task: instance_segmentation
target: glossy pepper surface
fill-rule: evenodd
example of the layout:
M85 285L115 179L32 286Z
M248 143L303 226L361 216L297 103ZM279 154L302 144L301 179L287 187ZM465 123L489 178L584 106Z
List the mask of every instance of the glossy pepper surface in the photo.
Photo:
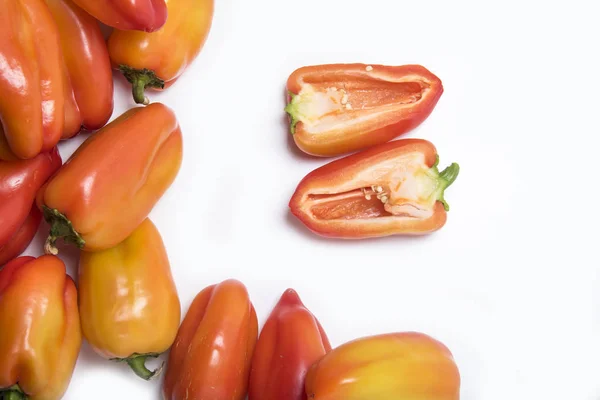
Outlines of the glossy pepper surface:
M165 376L163 391L164 400L242 400L246 399L251 362L258 335L258 323L256 313L245 287L241 282L234 280L227 280L219 284L210 286L200 292L194 300L179 330L178 335L170 353Z
M42 152L50 151L60 139L63 131L64 121L65 86L62 56L58 28L44 0L0 0L0 69L0 157L5 160L33 158Z
M399 139L333 161L309 173L299 184L289 203L290 211L310 230L322 236L346 239L356 239L396 235L420 235L430 233L443 227L447 218L448 205L444 198L444 191L454 182L459 172L459 165L454 163L442 171L438 170L438 153L432 143L421 139Z
M125 239L139 226L175 179L182 161L182 134L176 117L172 110L159 102L149 106L131 109L89 137L73 154L65 164L38 192L37 202L51 228L46 247L48 253L56 253L55 241L59 238L76 245L82 250L95 251L107 249L116 245Z
M72 0L78 5L98 20L108 26L118 29L151 32L161 28L166 22L168 13L167 9L166 0L110 0L106 1L90 0Z
M169 16L166 23L160 30L150 33L135 31L114 30L109 38L108 43L110 57L114 67L119 68L126 78L132 85L132 91L135 102L139 104L148 104L149 100L145 94L145 88L151 88L159 90L168 88L183 74L188 67L197 57L204 45L211 28L214 10L214 0L169 0L167 4Z
M58 257L45 255L38 258L30 257L18 257L0 269L0 361L0 398L15 400L58 400L62 398L70 382L78 356L82 340L77 303L77 292L73 280L67 275L64 263Z
M331 346L327 336L319 321L306 307L302 302L296 291L288 289L282 296L264 325L259 337L253 358L249 388L249 400L306 400L305 385L305 377L309 368L331 350Z
M79 293L82 330L85 338L96 352L107 359L127 362L136 374L142 378L148 380L155 376L158 371L150 371L145 366L146 358L157 357L170 348L176 336L179 326L181 313L180 304L175 284L172 277L170 265L160 233L150 219L145 219L137 229L124 241L112 248L96 252L82 252L79 264Z
M31 241L40 222L39 213L32 211L38 190L62 164L62 159L57 149L53 147L51 151L40 154L32 159L11 161L0 161L0 265L9 260L16 251L22 252Z
M70 0L45 0L59 29L59 33L64 63L65 85L65 121L62 135L63 139L71 138L80 132L82 128L92 131L103 127L111 117L113 110L113 83L112 70L105 40L99 25L97 21Z
M295 70L287 80L288 104L284 110L289 114L291 124L290 129L297 146L304 152L315 156L330 157L359 150L389 141L417 127L431 114L443 92L443 85L439 78L421 65L388 66L384 65L356 64L334 64L307 66Z
M418 400L460 400L460 374L452 354L444 344L424 334L415 332L393 333L361 338L344 344L333 350L312 366L307 375L306 388L308 399L315 400L399 400L403 399Z

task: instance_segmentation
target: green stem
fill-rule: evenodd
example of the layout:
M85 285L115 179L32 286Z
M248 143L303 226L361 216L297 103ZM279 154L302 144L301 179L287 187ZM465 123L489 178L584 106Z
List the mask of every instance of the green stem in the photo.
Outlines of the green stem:
M163 89L165 84L163 80L156 76L155 72L146 68L142 69L137 69L124 65L120 65L118 68L132 86L132 94L135 102L138 104L148 105L150 101L145 94L145 89L150 87Z
M453 163L446 168L438 175L439 187L439 194L438 199L443 205L445 210L449 211L450 208L449 205L444 198L444 193L447 188L455 181L459 174L460 170L459 164ZM437 173L437 166L440 159L436 159L436 161L432 169Z
M56 247L56 240L62 238L65 243L73 243L81 249L85 246L85 241L78 232L74 229L70 220L63 214L56 209L51 209L47 206L43 206L42 209L45 221L50 225L50 231L44 247L45 253L54 255L58 254L58 250Z
M23 392L18 385L14 385L6 389L0 389L0 400L27 400L28 398Z
M156 377L161 373L164 366L164 361L160 367L153 371L149 370L145 365L148 358L157 358L161 354L153 353L145 354L139 355L141 354L134 353L133 355L127 358L123 359L114 359L114 361L121 362L126 362L136 375L141 378L148 381Z

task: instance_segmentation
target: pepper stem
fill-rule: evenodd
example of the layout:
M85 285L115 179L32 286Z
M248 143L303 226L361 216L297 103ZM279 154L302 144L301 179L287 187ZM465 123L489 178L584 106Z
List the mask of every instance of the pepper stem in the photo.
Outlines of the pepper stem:
M0 389L0 400L26 400L29 398L23 392L18 385L14 385L6 389Z
M450 208L449 205L444 198L444 191L455 181L459 174L460 169L459 164L453 163L438 174L438 180L439 184L438 191L438 199L443 205L445 210L449 211ZM436 173L438 171L437 166L439 162L439 158L436 158L436 162L432 168Z
M145 94L145 89L151 87L161 89L163 89L165 84L163 80L156 76L155 72L146 68L142 69L137 69L124 65L120 65L118 68L132 86L132 94L135 102L138 104L148 105L150 103L149 99Z
M141 378L148 381L154 378L159 376L162 371L164 366L164 361L160 367L153 371L149 370L145 365L148 358L157 358L160 354L156 353L142 354L142 355L135 353L133 355L127 358L123 359L113 359L113 361L120 362L126 362L136 375Z
M56 209L51 209L47 206L43 206L42 209L45 221L50 225L50 230L49 235L45 243L44 248L46 254L56 255L58 254L58 250L56 246L56 240L62 238L65 243L73 243L81 249L85 246L85 241L78 232L74 229L70 220Z

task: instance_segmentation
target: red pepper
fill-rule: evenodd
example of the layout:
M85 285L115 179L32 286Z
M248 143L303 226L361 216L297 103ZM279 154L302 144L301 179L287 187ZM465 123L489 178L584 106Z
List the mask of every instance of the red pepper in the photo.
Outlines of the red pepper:
M80 132L82 127L90 131L96 130L104 126L110 118L113 112L113 80L111 64L106 43L98 22L91 16L69 0L45 0L58 26L64 63L65 83L65 125L63 130L62 139L71 138Z
M0 245L0 268L6 263L24 252L33 239L40 225L42 217L42 214L35 204L33 205L29 214L21 226L13 235L9 241L3 245Z
M306 153L317 156L334 156L359 150L389 141L413 129L422 123L432 112L443 92L443 86L441 80L423 66L416 65L393 66L360 64L335 64L308 66L297 69L288 77L287 86L289 103L285 109L291 120L291 132L298 147Z
M306 400L305 385L305 378L309 368L331 350L331 345L325 332L318 320L304 305L296 292L292 289L288 289L283 295L267 320L261 332L254 354L249 386L249 400Z
M0 158L5 160L33 158L42 152L50 151L60 140L64 126L65 84L63 63L58 28L44 0L0 0Z
M52 151L40 154L34 158L28 160L6 161L0 161L0 265L6 262L5 258L19 249L23 250L31 241L35 233L34 225L39 227L39 215L32 208L35 202L37 192L55 171L59 169L62 164L62 159L56 147Z
M111 0L107 1L95 0L74 0L75 3L101 22L110 27L122 30L133 30L138 31L153 32L161 28L167 20L167 9L166 0Z
M444 190L453 183L459 172L459 165L454 163L441 172L437 171L438 155L435 147L430 142L420 139L402 139L379 145L329 163L309 173L299 184L289 203L290 211L313 232L328 237L355 239L403 234L414 235L430 233L444 226L449 208L444 198Z

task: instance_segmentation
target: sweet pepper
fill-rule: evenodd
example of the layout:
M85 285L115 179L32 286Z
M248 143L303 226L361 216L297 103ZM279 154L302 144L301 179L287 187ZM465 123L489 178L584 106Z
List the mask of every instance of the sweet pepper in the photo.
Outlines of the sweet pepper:
M5 161L0 161L0 266L22 252L32 240L41 221L39 212L33 211L31 207L35 205L36 194L39 189L62 164L62 159L56 147L50 151L40 154L33 158L27 160Z
M166 89L174 83L197 57L204 45L211 28L214 10L214 0L169 0L167 4L169 16L165 25L159 31L148 33L119 29L113 31L108 40L109 53L114 67L119 68L126 78L132 85L132 91L135 102L139 104L148 104L149 100L145 94L145 88L151 88L157 90Z
M99 25L95 19L76 5L70 0L45 0L59 29L62 53L64 59L65 89L65 119L62 139L68 139L80 132L82 127L90 131L96 130L104 126L110 118L113 112L113 81L112 70L105 40Z
M73 280L67 275L64 263L58 257L45 255L38 258L30 257L18 257L0 269L0 339L0 398L11 400L58 400L63 397L70 382L77 360L82 340L77 302L77 291Z
M289 203L290 211L309 229L320 236L347 239L357 239L397 235L424 235L440 229L445 225L449 208L444 196L445 190L458 178L459 166L455 162L440 172L438 168L439 156L433 144L423 139L399 139L335 160L312 171L300 182Z
M51 227L46 246L46 253L57 254L55 243L58 238L76 245L82 250L95 251L111 248L127 238L143 221L175 179L182 161L182 134L174 112L159 102L146 107L137 107L129 110L86 139L65 164L38 192L37 203Z
M171 349L164 380L163 393L165 400L242 400L246 398L252 358L258 335L258 323L255 309L251 302L246 288L241 282L231 279L204 289L196 296L181 325L176 339Z
M0 157L5 160L33 158L42 152L50 151L60 139L64 128L65 82L58 27L44 0L0 0L0 99Z
M334 349L311 367L306 377L306 392L309 400L399 400L403 399L418 400L460 400L460 374L452 354L445 345L429 336L418 332L400 332L364 337L344 344Z
M305 377L310 366L316 362L331 350L331 346L327 336L319 321L306 307L293 289L288 289L282 296L267 320L260 334L253 357L249 388L249 400L306 400L305 388Z
M97 353L107 359L126 362L140 378L148 380L155 376L159 370L149 371L144 364L147 358L157 357L171 347L179 328L181 309L176 287L172 277L169 260L160 233L150 219L146 219L127 239L114 247L99 252L81 252L79 264L79 302L83 335Z
M78 5L87 12L101 22L110 27L118 29L152 32L162 27L165 23L167 19L167 11L166 0L112 0L108 1L88 0L72 0Z
M288 103L284 110L289 114L291 132L297 147L306 153L316 156L331 157L356 151L387 142L417 127L427 119L437 104L444 90L441 80L429 70L420 65L407 65L395 66L354 63L352 64L333 64L306 66L297 69L289 77L287 83Z

